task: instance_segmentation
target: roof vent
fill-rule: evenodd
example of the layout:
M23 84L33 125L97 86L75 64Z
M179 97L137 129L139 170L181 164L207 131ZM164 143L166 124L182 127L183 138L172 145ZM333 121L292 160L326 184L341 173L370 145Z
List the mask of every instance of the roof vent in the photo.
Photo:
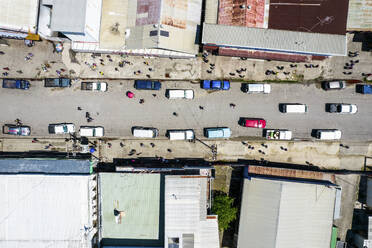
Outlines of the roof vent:
M244 5L240 5L240 9L245 9L246 7L246 5L242 4Z

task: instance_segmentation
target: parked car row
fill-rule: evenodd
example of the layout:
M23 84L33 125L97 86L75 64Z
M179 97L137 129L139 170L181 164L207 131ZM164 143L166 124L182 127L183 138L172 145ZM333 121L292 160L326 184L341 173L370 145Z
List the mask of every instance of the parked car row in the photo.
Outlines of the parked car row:
M262 93L267 94L271 92L271 85L264 83L241 83L241 90L246 93ZM201 88L208 90L230 90L230 81L224 80L201 80ZM161 90L161 82L150 80L135 80L134 87L138 90ZM3 88L11 88L27 90L30 86L30 81L19 79L3 79ZM44 87L71 87L71 79L65 78L48 78L44 80ZM81 90L96 91L107 91L108 87L107 82L81 82ZM344 80L340 80L336 81L323 81L320 86L325 90L340 90L346 88L348 81ZM356 84L356 92L363 94L372 94L372 85L368 84ZM175 97L178 98L193 99L188 95L183 97ZM353 80L357 82L362 82L358 80Z
M195 139L195 134L193 130L191 129L180 129L178 130L167 130L165 134L165 136L169 138L171 140L191 140ZM139 138L155 138L159 136L159 130L156 128L150 127L146 127L134 126L136 127L132 127L132 133L134 137ZM231 136L231 132L230 128L224 127L212 127L210 128L204 128L204 136L207 138L228 138Z
M336 129L313 129L311 133L311 136L318 139L323 140L337 140L341 139L341 131ZM291 140L292 138L292 131L285 129L265 129L262 136L269 140Z
M18 136L30 136L31 134L31 129L29 126L21 125L9 124L5 124L3 127L3 134L6 134ZM49 134L65 134L74 133L75 131L75 125L71 123L61 123L57 124L51 124L48 126L48 130ZM104 136L104 128L99 126L81 126L79 132L80 136L93 137L100 137Z
M326 103L325 106L325 111L331 113L352 114L358 113L357 112L358 108L355 104L343 103ZM280 104L279 105L279 111L283 113L306 113L308 112L308 108L306 104L296 103L282 103Z

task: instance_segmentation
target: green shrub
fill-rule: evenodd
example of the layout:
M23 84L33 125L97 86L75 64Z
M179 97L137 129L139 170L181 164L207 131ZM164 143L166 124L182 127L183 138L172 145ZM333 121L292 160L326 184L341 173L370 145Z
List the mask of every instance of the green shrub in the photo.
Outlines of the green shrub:
M212 211L213 213L218 215L218 217L219 229L223 231L227 229L232 221L236 219L237 215L237 208L232 206L234 201L234 198L230 198L229 196L220 194L214 197L212 205Z

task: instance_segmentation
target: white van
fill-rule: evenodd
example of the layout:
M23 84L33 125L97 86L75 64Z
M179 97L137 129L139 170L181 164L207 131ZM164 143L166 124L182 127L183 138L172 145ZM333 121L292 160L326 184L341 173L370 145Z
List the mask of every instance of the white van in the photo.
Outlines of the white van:
M167 137L171 140L193 140L195 136L194 135L194 131L190 129L188 130L168 130L166 134Z
M315 136L316 138L322 140L337 140L341 139L341 135L342 135L341 131L336 129L318 129L317 131L316 129Z
M159 133L158 129L150 127L134 127L133 126L132 131L134 137L143 138L153 138L157 137Z
M308 110L306 105L304 104L296 103L290 104L280 104L279 107L281 112L284 113L306 113L307 111Z
M269 94L271 91L271 85L269 84L262 84L244 83L246 84L242 84L242 91L246 93L260 93Z
M192 99L194 98L194 94L193 90L172 89L167 89L165 94L167 98L172 99Z
M87 126L81 126L80 129L80 136L91 137L100 137L104 136L104 129L103 127Z

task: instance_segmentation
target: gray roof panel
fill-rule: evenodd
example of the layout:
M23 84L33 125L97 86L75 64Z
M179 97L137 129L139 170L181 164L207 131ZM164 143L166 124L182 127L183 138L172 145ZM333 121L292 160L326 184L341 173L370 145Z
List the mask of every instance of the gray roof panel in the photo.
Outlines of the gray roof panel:
M204 23L203 30L202 43L228 47L233 47L237 48L263 50L281 52L309 54L333 56L345 56L347 49L347 40L345 35L323 34L318 33L302 32L278 30L271 29L253 28L238 26L233 26L210 24Z
M18 173L34 173L57 174L90 174L90 160L45 160L9 159L2 159L0 162L0 174L3 173L3 174L7 173L11 174Z
M60 0L54 2L52 13L51 22L51 28L53 31L62 32L80 33L84 33L85 26L86 8L86 0Z

